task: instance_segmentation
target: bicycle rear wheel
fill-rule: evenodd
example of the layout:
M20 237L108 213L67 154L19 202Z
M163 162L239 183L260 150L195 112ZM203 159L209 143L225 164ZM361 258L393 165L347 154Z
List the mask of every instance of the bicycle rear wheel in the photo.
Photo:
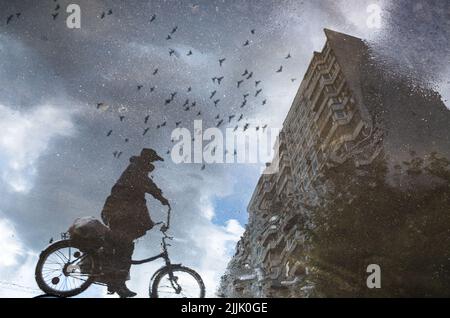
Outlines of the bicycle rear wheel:
M60 297L71 297L79 294L85 290L93 283L93 279L92 275L94 267L94 260L92 256L84 253L70 240L62 240L51 245L45 250L41 254L35 270L35 278L39 287L45 294Z
M168 266L161 269L154 279L150 289L150 298L205 298L205 286L202 279L198 273L191 269L180 265L171 265L173 266Z

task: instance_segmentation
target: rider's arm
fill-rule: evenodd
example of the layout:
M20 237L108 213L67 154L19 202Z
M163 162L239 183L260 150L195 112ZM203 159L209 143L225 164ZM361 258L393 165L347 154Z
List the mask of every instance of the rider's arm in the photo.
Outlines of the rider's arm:
M154 198L158 200L164 205L168 205L169 203L167 199L162 195L162 191L157 186L151 179L147 179L146 186L146 193L147 193L151 194Z

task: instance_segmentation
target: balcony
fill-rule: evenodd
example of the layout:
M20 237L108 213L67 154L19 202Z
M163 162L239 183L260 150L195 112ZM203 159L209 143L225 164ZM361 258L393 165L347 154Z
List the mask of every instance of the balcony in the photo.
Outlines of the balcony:
M310 89L309 94L307 94L309 98L313 101L317 96L318 85L320 85L320 80L319 78L324 75L328 75L332 78L335 78L337 74L338 74L340 69L337 63L338 62L333 61L333 63L325 67L321 67L321 69L316 71L314 78L312 80L311 84L313 85Z
M330 98L336 98L343 90L346 85L343 77L339 77L342 78L338 80L339 75L337 75L336 79L333 84L325 84L325 82L320 86L322 90L321 93L317 99L313 101L313 105L312 109L315 113L315 120L323 110L326 104Z
M262 246L267 248L272 240L276 238L279 233L279 229L278 225L269 223L268 226L261 231L261 236L262 234L261 240L261 244Z
M338 142L342 142L352 140L358 135L364 125L361 117L358 112L351 112L344 121L340 123L333 135L336 136L335 139L338 139Z
M323 133L322 132L330 120L336 118L335 116L334 118L334 111L337 110L345 110L346 107L349 101L350 100L346 97L347 98L342 98L338 96L331 96L327 101L326 105L330 106L328 107L329 111L325 112L325 111L320 112L320 117L317 122L319 134L322 138L323 137ZM340 120L335 120L340 123L342 118L337 118ZM342 90L341 86L338 92L338 93ZM322 107L325 108L325 106Z

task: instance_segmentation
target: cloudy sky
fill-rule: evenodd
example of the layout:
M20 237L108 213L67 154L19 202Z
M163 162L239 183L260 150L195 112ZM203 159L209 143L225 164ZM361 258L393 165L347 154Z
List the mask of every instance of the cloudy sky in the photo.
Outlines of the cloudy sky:
M193 132L193 119L202 119L204 129L215 126L223 119L220 129L264 126L280 128L314 50L320 51L324 44L324 27L364 38L372 42L384 56L401 64L399 71L409 72L434 86L446 100L450 98L449 67L450 10L448 1L405 1L347 0L333 1L269 0L249 1L238 0L168 1L70 0L14 1L0 0L0 247L2 251L0 262L0 297L35 296L34 269L37 255L46 245L51 237L58 238L76 217L89 215L98 216L111 187L128 164L128 159L145 147L155 148L167 161L157 164L153 177L173 206L172 232L176 238L171 251L173 260L195 268L204 278L209 296L213 296L223 272L246 223L246 207L261 170L261 165L229 164L206 165L202 170L202 164L173 164L169 152L172 148L171 134L177 123ZM133 269L130 287L145 297L150 275L160 264L150 264ZM155 231L137 242L136 258L158 253L159 233ZM68 29L66 7L73 2L81 7L81 29ZM373 11L367 8L375 3L382 10L380 29L367 24ZM149 206L153 220L163 220L166 211L149 197ZM105 290L93 287L86 296L104 296ZM220 86L211 79L224 76ZM174 92L178 93L169 104L165 102ZM254 75L250 78L241 75L246 71ZM122 152L119 158L114 158L113 152ZM248 101L241 107L246 92ZM243 79L242 85L237 89L237 82ZM221 67L218 61L226 57ZM277 73L281 65L284 72ZM263 90L255 97L257 89Z

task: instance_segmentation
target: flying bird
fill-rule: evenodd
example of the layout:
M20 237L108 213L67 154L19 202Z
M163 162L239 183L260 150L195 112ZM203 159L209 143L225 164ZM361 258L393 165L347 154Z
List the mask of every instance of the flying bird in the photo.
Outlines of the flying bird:
M153 75L156 75L158 72L158 68L156 68L155 70L154 68Z
M252 29L251 32L251 34L255 34L255 29Z
M283 71L283 66L279 66L281 67L275 72L280 73Z
M191 92L192 88L190 87L188 87L187 92Z
M190 51L187 53L187 57L188 56L194 55L193 54L192 50L188 50Z
M109 9L107 14L110 15L112 15L113 12L112 9Z
M229 124L234 117L235 119L235 115L231 115L229 117L228 115Z
M212 92L211 91L210 99L211 99L216 95L217 91L216 90Z
M237 87L238 89L243 82L243 80L241 80L237 82Z
M221 84L221 82L224 78L224 76L216 78L219 85Z
M97 109L103 112L107 110L110 107L107 104L103 103L97 103Z
M253 72L252 72L247 76L247 80L248 79L252 78L253 74Z
M137 88L138 91L142 89L143 87L143 85L138 85Z
M17 14L16 12L16 17L19 18L20 18L21 14L19 11Z
M175 52L175 50L171 49L169 49L169 56L172 56Z
M166 40L171 40L172 38L170 34L168 36L167 34Z
M284 58L286 59L290 59L291 58L291 54L289 52L288 55Z
M149 130L149 128L145 128L143 132L143 136L145 136Z
M260 89L256 91L255 96L256 98L262 91L262 89Z
M267 101L266 99L262 101L262 105L266 105Z
M120 121L123 122L123 121L125 117L126 116L121 115L123 116L119 116Z
M246 68L244 72L241 76L245 76L249 74L248 70Z
M220 101L220 99L218 99L214 101L214 104L216 108L217 106Z
M107 137L111 136L111 135L113 131L114 130L110 130L107 134Z
M147 124L150 116L148 114L144 119L144 123Z
M173 34L177 31L178 27L179 26L176 26L172 29L171 34Z
M57 20L56 19L59 14L58 12L53 14L52 13L53 20Z
M244 47L249 45L250 44L249 40L246 40L244 44L243 45Z
M255 81L255 87L259 87L257 86L262 82L260 81Z
M249 93L245 93L247 94L243 94L243 96L244 100L249 97Z
M102 12L101 17L99 18L104 19L105 15L105 12Z
M150 22L151 22L155 21L156 17L156 16L157 15L153 14L150 20Z
M291 81L291 82L295 82L297 79L296 78L292 78Z
M194 4L192 5L191 6L191 10L194 14L195 13L199 10L199 4Z
M226 58L221 58L223 59L219 59L220 68L222 65L226 60Z

